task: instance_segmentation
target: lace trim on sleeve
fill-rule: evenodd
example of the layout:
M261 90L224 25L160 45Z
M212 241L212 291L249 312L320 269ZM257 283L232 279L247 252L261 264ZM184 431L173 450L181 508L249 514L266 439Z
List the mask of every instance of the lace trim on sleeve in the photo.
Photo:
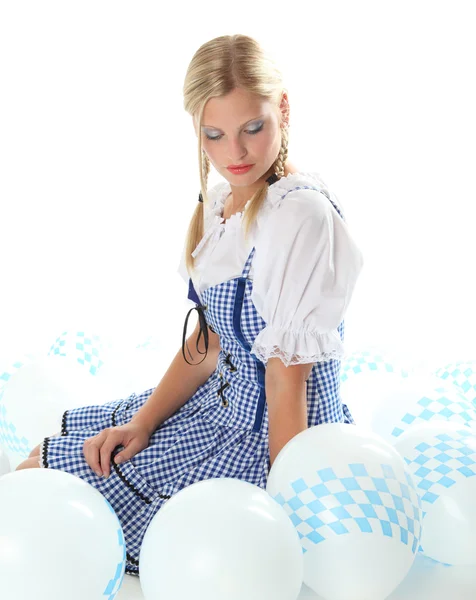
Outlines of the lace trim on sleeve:
M320 362L326 362L333 359L342 359L345 355L345 349L337 329L329 332L319 333L303 330L295 331L273 328L267 325L256 338L251 351L255 356L266 365L269 358L279 357L286 366Z

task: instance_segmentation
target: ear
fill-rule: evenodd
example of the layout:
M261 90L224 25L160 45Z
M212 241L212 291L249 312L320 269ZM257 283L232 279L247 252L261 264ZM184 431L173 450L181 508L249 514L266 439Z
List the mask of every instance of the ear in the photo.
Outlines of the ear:
M283 125L287 127L289 124L289 114L290 110L287 93L288 92L284 91L283 92L280 104L280 108L282 115L282 119Z

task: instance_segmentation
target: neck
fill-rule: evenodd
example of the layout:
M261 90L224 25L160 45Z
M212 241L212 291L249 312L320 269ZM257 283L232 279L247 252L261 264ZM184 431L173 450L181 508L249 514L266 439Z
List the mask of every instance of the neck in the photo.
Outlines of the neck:
M268 177L275 171L271 167L264 175L250 186L242 187L233 186L230 183L231 191L225 202L228 204L229 210L225 210L226 214L233 214L237 212L241 212L248 201L252 197L254 193L264 185ZM288 160L285 165L284 172L285 177L291 173L298 171Z

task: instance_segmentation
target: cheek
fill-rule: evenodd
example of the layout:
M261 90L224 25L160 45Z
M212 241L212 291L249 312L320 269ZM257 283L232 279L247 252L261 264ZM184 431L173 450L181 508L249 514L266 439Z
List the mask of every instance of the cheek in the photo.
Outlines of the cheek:
M208 157L211 164L217 171L221 171L229 163L228 156L224 155L223 150L219 149L212 150L207 152Z
M274 158L279 151L280 147L280 139L279 132L272 131L267 135L262 137L260 141L261 146L259 150L263 157L267 156L267 159Z
M219 142L212 142L205 139L202 142L202 148L208 156L212 162L219 156L222 151L219 146L220 146Z

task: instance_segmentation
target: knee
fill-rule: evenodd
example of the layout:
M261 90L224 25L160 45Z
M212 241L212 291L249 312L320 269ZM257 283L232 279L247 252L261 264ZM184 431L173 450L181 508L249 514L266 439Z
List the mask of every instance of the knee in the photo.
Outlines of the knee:
M33 449L29 455L29 458L39 457L40 453L40 448L41 444L40 444Z
M17 466L15 470L16 471L22 470L23 469L36 468L40 468L38 457L32 457L34 458L29 458L24 461Z

